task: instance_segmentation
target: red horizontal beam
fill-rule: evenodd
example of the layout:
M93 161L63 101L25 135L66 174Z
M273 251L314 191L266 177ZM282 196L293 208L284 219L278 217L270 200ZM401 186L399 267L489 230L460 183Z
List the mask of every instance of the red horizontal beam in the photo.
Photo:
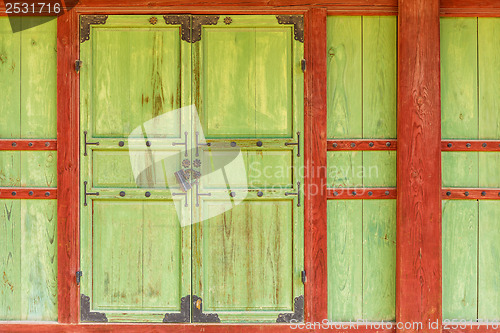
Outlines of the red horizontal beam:
M378 140L361 139L351 140L327 140L327 151L342 151L346 150L351 151L367 151L371 150L375 151L386 150L396 150L397 146L397 140Z
M442 199L465 199L469 200L484 199L493 199L500 200L500 188L495 189L487 188L489 189L467 188L442 188Z
M443 140L441 143L441 147L442 151L500 151L500 141L496 140Z
M355 199L396 199L397 195L397 191L396 188L328 188L327 191L327 199L331 200L336 199L336 200Z
M0 199L57 199L57 188L10 188L0 187ZM0 323L0 331L2 326Z
M19 151L52 151L57 150L57 140L48 140L32 139L34 140L26 139L0 139L0 151L12 150Z

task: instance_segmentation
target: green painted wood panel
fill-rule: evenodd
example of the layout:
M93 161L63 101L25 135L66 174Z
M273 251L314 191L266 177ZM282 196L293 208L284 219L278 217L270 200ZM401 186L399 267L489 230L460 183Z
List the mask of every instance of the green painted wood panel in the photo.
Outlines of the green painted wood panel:
M11 187L57 187L57 153L54 151L0 151L0 186Z
M442 152L442 183L444 187L478 187L478 152Z
M0 138L56 138L56 84L57 66L56 41L57 21L50 17L26 17L13 19L14 24L26 29L13 35L10 25L9 18L3 16L0 20L0 91L5 92L5 97L0 108L0 114L4 120L0 126ZM36 25L30 29L25 27Z
M11 28L11 22L21 28L21 17L0 17L0 88L2 99L0 106L0 115L2 119L0 123L0 138L19 138L21 134L20 121L20 107L21 93L20 89L21 67L21 61L20 57L21 51L20 45L21 33L13 34Z
M500 242L498 241L500 237L500 202L484 200L479 202L479 244L478 249L479 253L478 270L478 318L485 320L500 320L500 268L498 264L500 260Z
M397 81L397 16L368 16L362 18L362 34L363 46L362 67L363 114L362 118L363 124L363 138L396 138L396 127Z
M478 251L478 235L479 205L477 201L447 200L443 200L442 205L443 214L442 221L442 259L443 292L443 318L451 320L456 319L476 320L477 316L478 297L477 293Z
M500 153L496 152L478 152L479 158L479 187L487 187L500 188L500 174L499 170L500 162Z
M498 93L500 89L500 18L478 18L478 54L479 76L479 138L484 139L500 139L500 97Z
M478 139L478 83L477 76L478 72L477 63L478 54L477 47L477 18L441 18L441 77L442 115L442 139Z
M327 138L361 138L363 133L362 130L362 63L362 18L359 16L351 16L347 17L337 16L327 16L327 117L328 121L327 126Z
M0 272L2 279L0 286L0 320L57 321L57 202L53 200L0 200Z
M364 319L382 321L395 321L396 260L396 200L363 200L363 228L362 232L363 238L363 311L362 315Z

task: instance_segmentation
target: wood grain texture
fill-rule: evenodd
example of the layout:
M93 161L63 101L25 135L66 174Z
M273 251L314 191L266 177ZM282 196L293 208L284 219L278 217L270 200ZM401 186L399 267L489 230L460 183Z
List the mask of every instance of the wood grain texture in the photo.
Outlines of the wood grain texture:
M442 151L500 151L500 141L496 140L442 140L441 147Z
M57 199L57 189L53 188L30 188L22 187L24 188L16 187L0 187L0 198L5 199Z
M324 56L326 52L327 14L325 9L312 9L305 14L305 56L308 66L304 76L305 86L304 136L309 139L304 141L304 165L308 171L317 169L317 172L308 172L304 180L305 185L304 206L304 243L305 255L304 262L308 280L305 285L305 321L314 322L320 322L328 317L327 298L324 296L328 294L327 283L327 227L326 170L320 166L326 166L327 108L327 89L326 85L327 75L327 64Z
M460 199L469 200L488 199L492 199L496 200L500 199L500 188L490 189L492 188L485 188L481 189L475 188L442 188L442 200L449 199Z
M77 17L73 10L57 18L57 27L58 33L57 42L57 137L59 141L57 167L58 189L60 196L57 207L58 225L58 237L57 241L58 247L58 322L63 323L77 323L79 319L79 296L78 287L75 282L75 274L79 267L79 207L74 203L79 202L79 126L78 89L78 77L74 70L74 62L78 57L77 48L78 44Z
M36 140L22 139L12 140L0 139L0 151L7 150L16 151L20 150L33 151L47 150L45 151L57 150L57 141L49 139L45 140Z
M440 71L439 54L440 50L439 27L439 1L433 0L400 0L398 20L398 115L397 186L398 190L397 209L397 217L396 318L397 322L417 322L440 321L442 289L441 274L441 175L440 82ZM404 332L417 332L410 328ZM441 327L434 331L441 332Z
M328 140L327 145L329 151L350 150L348 151L365 150L369 151L388 150L397 150L397 140L378 140L362 139L357 140Z

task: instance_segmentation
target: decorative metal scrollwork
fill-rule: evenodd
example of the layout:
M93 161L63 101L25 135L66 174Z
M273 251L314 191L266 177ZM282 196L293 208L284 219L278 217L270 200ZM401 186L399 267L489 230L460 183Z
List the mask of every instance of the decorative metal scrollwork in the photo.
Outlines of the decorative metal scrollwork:
M81 322L108 322L108 320L105 314L103 313L95 312L91 312L90 309L90 297L83 294L81 294L80 305L81 318Z
M279 24L293 24L294 26L294 39L300 42L304 43L304 20L303 16L299 15L276 15Z
M297 297L296 297L294 301L294 312L292 313L283 313L279 314L277 319L276 322L279 323L289 323L293 322L295 323L304 321L304 296L302 295Z
M108 18L108 15L82 15L80 18L80 43L82 43L90 39L90 25L100 25L105 24Z

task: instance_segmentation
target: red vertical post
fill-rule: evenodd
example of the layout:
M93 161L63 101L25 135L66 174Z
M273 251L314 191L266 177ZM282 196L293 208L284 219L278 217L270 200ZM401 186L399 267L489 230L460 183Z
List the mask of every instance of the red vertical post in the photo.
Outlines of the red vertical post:
M441 151L440 142L441 138L440 75L440 53L439 0L399 0L398 35L398 113L397 121L398 135L397 160L397 270L396 295L396 319L402 326L397 331L404 332L440 332L442 312L441 249ZM437 323L437 328L433 329L432 323ZM423 327L416 327L419 322Z
M322 8L315 8L309 10L305 15L305 56L306 60L305 81L305 118L304 122L305 172L305 268L307 276L307 281L305 287L305 321L310 322L320 322L327 317L327 223L326 219L327 201L326 164L327 152L326 129L327 82L326 47L326 24L327 10Z
M77 57L78 25L77 16L74 11L70 11L58 17L57 26L57 133L58 143L57 147L58 199L58 319L59 323L78 323L79 305L78 289L75 278L79 265L79 129L78 86L77 75L74 68L74 64Z

